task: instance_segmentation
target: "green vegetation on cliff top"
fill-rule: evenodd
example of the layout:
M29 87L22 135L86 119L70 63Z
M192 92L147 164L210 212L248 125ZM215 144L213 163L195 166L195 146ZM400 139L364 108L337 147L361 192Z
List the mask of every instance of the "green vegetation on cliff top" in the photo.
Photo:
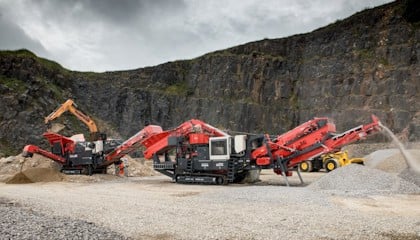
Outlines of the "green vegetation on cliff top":
M19 50L10 50L0 51L0 56L9 56L24 57L33 59L39 63L44 67L49 70L54 71L67 72L68 70L64 68L59 64L56 62L43 58L41 58L37 56L32 52L26 49L21 49Z
M23 81L15 78L9 78L5 76L1 75L0 76L0 83L4 85L13 91L19 93L23 93L25 90L26 89L25 84Z

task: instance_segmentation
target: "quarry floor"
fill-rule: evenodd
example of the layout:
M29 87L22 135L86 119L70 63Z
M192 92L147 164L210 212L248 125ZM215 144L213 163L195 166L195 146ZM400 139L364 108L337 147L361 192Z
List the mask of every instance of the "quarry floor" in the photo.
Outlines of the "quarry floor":
M307 187L311 183L326 175L326 172L312 173L302 173L305 184L301 185L295 173L289 180L292 187L287 187L283 178L274 174L268 170L262 170L260 182L253 184L233 184L226 186L178 184L174 183L168 178L161 175L146 177L111 178L96 182L54 182L23 184L8 184L0 183L0 197L9 207L0 208L2 216L12 208L22 208L32 214L41 214L45 217L63 217L69 221L82 221L79 225L81 230L87 224L92 224L108 231L114 232L120 237L111 238L132 239L420 239L420 194L368 194L354 195L338 194L334 191L321 191ZM93 235L76 235L79 227L59 233L63 235L45 235L42 239L61 239L66 238L87 239L95 235L94 230L85 230ZM3 237L14 239L14 235L4 235L7 227L22 224L21 228L14 231L29 231L29 226L39 224L27 219L28 223L20 223L14 219L9 221L3 218L0 223L3 224ZM15 237L20 240L26 237Z

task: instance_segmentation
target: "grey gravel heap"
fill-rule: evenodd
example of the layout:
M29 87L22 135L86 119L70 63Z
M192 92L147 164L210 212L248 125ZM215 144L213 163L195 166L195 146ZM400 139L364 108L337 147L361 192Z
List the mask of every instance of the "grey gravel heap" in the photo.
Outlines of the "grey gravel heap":
M420 188L416 185L392 174L360 165L352 164L347 166L337 169L324 176L308 187L314 190L327 190L336 191L339 193L348 195L383 194L388 194L392 193L397 194L401 194L420 193Z
M45 213L36 212L31 209L24 207L19 204L10 201L4 198L0 198L0 238L3 239L127 239L127 238L119 234L100 227L91 222L80 220L73 220L69 218L52 216Z
M410 169L406 168L405 170L401 172L398 176L407 181L415 184L420 187L420 175L416 174L415 172Z

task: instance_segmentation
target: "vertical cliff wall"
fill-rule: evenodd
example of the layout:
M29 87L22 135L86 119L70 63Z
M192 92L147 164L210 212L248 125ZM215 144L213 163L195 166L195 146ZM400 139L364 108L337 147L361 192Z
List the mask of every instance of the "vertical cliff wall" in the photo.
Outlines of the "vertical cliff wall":
M43 130L43 118L68 98L73 98L82 109L98 121L106 131L114 131L127 138L142 128L145 120L167 127L173 127L190 118L199 118L216 126L237 131L279 134L315 116L326 116L334 118L340 131L370 121L370 115L375 114L387 125L402 138L413 141L420 139L420 63L420 31L418 20L411 13L418 8L407 8L406 2L401 1L367 10L310 33L279 39L266 39L207 54L196 59L166 63L158 66L126 71L101 73L71 72L48 60L41 59L26 51L0 53L1 98L0 149L19 149L26 143L40 143ZM86 131L85 127L67 115L70 120L63 120L69 134L73 131Z

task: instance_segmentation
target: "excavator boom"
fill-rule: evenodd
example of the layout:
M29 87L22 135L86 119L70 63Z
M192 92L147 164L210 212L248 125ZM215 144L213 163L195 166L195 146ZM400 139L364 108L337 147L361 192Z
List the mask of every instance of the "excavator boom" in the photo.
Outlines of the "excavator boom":
M81 121L86 125L87 125L91 134L91 136L92 140L96 140L98 136L98 130L96 125L94 121L88 116L76 108L76 106L73 100L69 99L49 115L46 117L44 122L48 125L51 121L61 116L64 112L68 111L78 118Z

